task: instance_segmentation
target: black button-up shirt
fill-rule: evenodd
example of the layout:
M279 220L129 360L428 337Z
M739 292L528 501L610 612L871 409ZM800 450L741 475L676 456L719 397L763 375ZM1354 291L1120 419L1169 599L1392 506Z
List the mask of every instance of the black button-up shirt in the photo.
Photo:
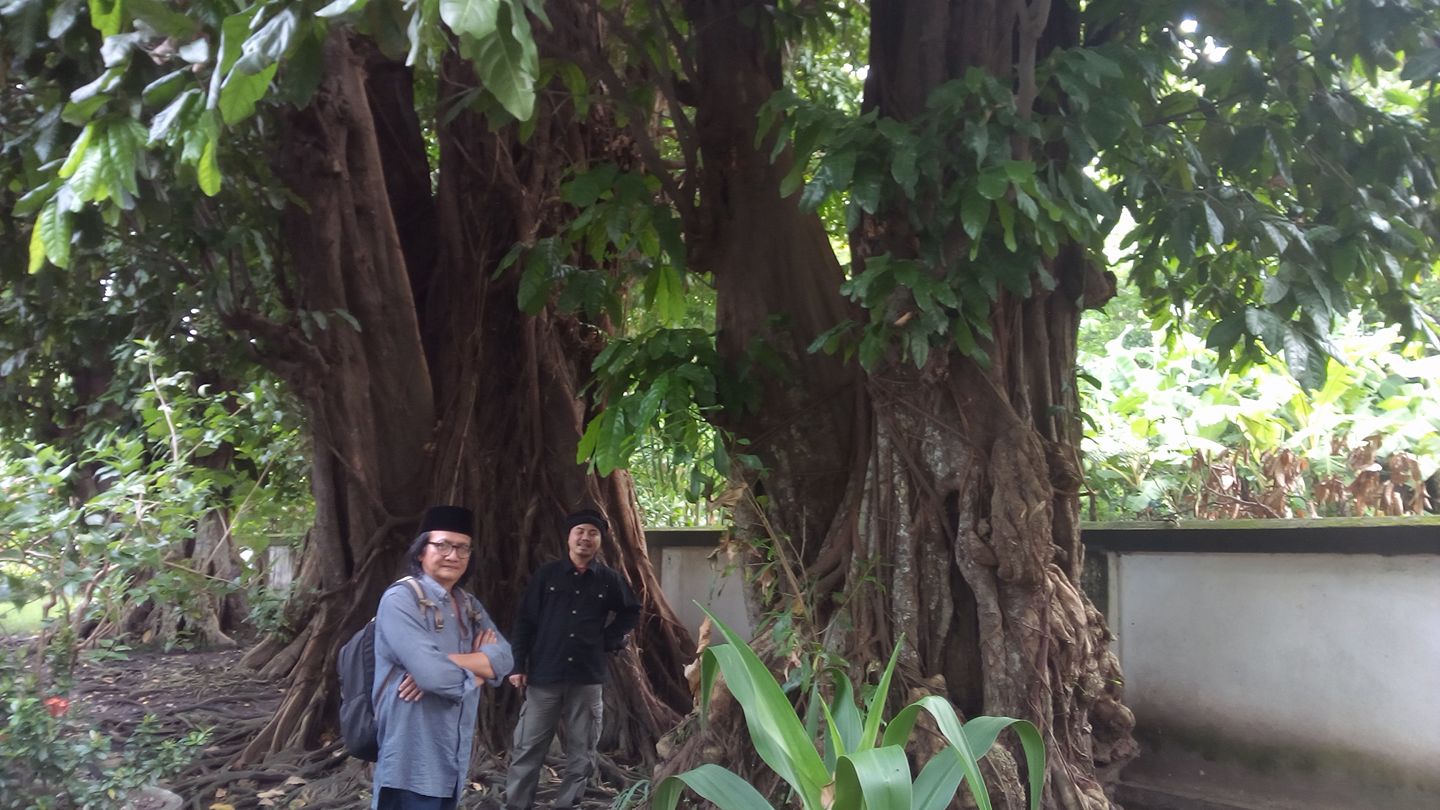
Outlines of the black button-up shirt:
M639 605L631 589L617 571L593 561L583 573L567 558L542 565L528 585L510 641L515 657L515 672L527 674L528 682L536 685L605 683L608 672L605 653L622 649L638 618Z

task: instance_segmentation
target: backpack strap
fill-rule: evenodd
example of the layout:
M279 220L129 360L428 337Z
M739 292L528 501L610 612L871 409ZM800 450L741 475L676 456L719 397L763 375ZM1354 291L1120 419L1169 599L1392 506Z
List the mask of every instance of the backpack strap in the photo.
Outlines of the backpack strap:
M485 613L476 597L467 593L467 608L470 621L470 628L472 633L477 632L480 624L485 617Z
M421 585L415 577L407 576L398 581L407 584L415 595L417 602L423 611L429 611L433 617L434 630L438 632L444 629L444 621L442 612L437 604L426 596Z

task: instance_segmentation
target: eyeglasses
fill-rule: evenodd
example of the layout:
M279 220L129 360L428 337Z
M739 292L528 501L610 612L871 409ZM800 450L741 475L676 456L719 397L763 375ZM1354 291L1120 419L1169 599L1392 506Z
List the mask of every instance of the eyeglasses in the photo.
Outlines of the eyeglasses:
M454 553L457 558L461 559L470 558L473 548L469 545L459 545L441 541L429 541L428 545L433 546L442 557Z

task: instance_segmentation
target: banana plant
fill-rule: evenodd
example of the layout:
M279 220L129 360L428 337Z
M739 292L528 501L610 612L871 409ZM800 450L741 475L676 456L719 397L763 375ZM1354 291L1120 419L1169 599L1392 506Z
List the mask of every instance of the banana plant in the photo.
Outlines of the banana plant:
M1028 721L1014 718L981 716L962 723L950 702L932 694L903 707L888 723L883 722L885 703L903 638L897 644L864 711L855 703L853 686L844 674L832 668L833 697L827 704L818 692L818 678L811 702L819 704L826 721L823 736L808 731L778 682L743 638L706 610L728 643L707 648L702 655L701 717L708 717L710 695L717 673L723 673L726 684L743 710L750 737L761 759L791 787L805 810L944 810L963 783L979 810L992 809L979 764L1005 728L1013 728L1019 737L1027 762L1031 810L1039 809L1045 771L1045 750L1038 729ZM652 797L657 810L674 810L686 787L723 810L770 810L768 799L740 776L719 765L706 764L663 780ZM950 745L932 757L913 777L905 747L922 712L928 713Z

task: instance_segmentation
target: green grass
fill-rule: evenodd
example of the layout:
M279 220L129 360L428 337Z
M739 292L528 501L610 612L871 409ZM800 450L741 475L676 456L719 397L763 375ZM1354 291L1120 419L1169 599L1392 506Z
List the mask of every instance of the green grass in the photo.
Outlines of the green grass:
M38 632L41 626L41 615L42 600L36 600L17 608L13 603L9 602L0 603L0 635L30 635Z

